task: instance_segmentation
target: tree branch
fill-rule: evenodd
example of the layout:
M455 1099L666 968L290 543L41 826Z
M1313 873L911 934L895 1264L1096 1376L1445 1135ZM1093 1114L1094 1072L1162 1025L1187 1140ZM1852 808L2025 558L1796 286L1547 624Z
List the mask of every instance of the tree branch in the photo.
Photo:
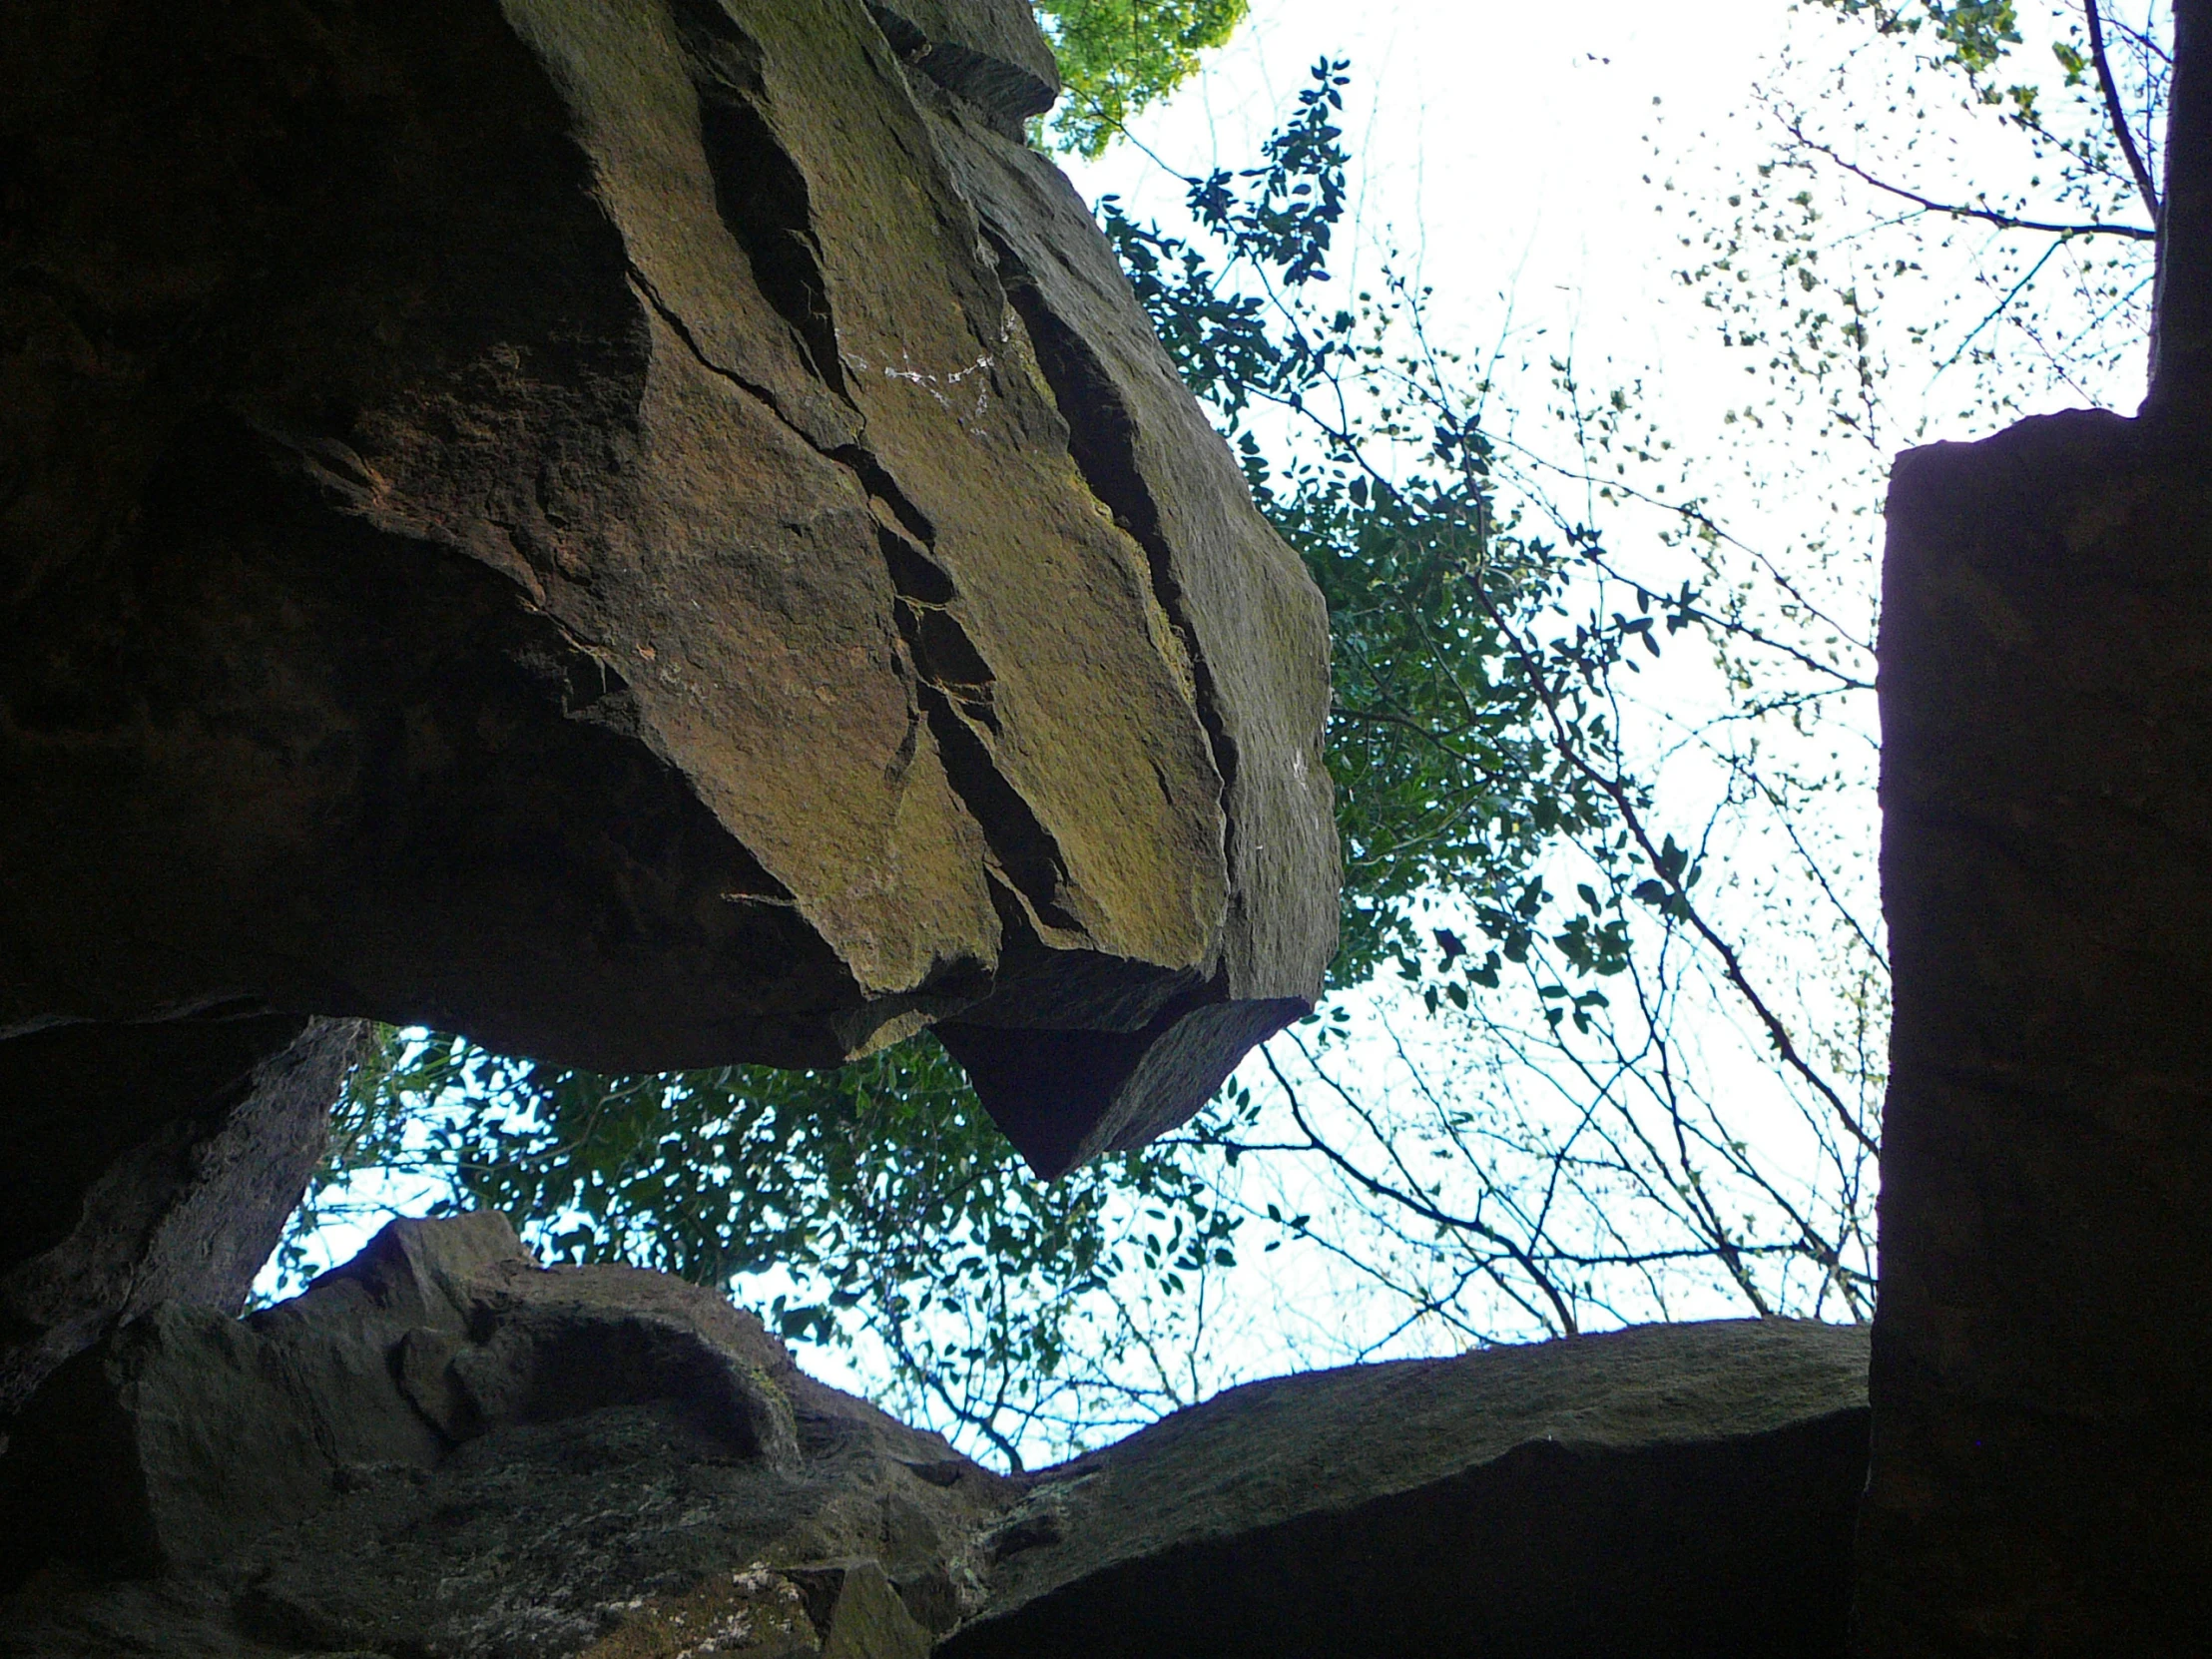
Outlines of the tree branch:
M1785 124L1793 139L1802 147L1826 158L1834 165L1876 189L1906 201L1924 211L1990 224L2000 229L2027 231L2069 238L2104 235L2140 241L2156 241L2156 229L2093 221L2069 224L2023 219L1986 208L1940 202L1882 179L1851 162L1832 147L1807 135L1799 122L1793 120Z
M2099 0L2085 0L2088 36L2092 56L2109 121L2154 225L2160 217L2160 202L2149 170L2131 128L2108 59Z
M2144 413L2194 420L2212 397L2212 0L2173 0L2173 69L2167 105L2165 176L2153 309L2151 383Z

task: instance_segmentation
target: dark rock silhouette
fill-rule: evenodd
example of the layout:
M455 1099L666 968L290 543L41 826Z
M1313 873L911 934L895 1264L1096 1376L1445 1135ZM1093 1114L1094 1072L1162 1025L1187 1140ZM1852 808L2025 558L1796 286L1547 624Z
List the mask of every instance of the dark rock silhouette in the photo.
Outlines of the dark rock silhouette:
M56 1374L16 1429L21 1443L0 1465L0 1510L14 1595L0 1604L0 1655L205 1655L327 1652L492 1654L842 1653L857 1659L915 1659L974 1602L974 1542L1018 1493L944 1444L804 1376L751 1316L680 1280L620 1267L544 1271L529 1260L500 1216L391 1224L362 1255L291 1301L240 1321L174 1303L154 1310ZM699 1650L720 1628L730 1645Z
M1810 1659L1844 1652L1850 1595L1849 1549L1867 1450L1865 1331L1779 1321L1652 1327L1435 1361L1390 1363L1296 1376L1237 1388L1044 1476L990 1534L989 1596L980 1614L939 1646L946 1659L1049 1655L1070 1659L1341 1658L1379 1654L1723 1656Z
M1891 492L1882 643L1884 882L1895 972L1893 1059L1883 1161L1881 1298L1875 1332L1875 1464L1861 1546L1860 1612L1866 1654L2198 1653L2212 1624L2212 458L2200 429L2086 411L2027 422L1983 443L1926 448L1900 458Z
M70 1024L0 1044L0 1100L8 1103L0 1170L0 1426L54 1367L119 1325L165 1302L180 1301L236 1315L274 1248L325 1146L332 1102L364 1034L360 1022L275 1015L227 1020L178 1020L144 1025Z
M1892 1059L1882 1162L1881 1282L1873 1352L1874 1454L1858 1545L1857 1653L1872 1659L2032 1654L2199 1655L2212 1628L2212 5L2176 4L2149 393L2138 419L2092 410L2029 420L1975 445L1939 444L1898 458L1888 508L1881 657L1883 881L1894 969Z

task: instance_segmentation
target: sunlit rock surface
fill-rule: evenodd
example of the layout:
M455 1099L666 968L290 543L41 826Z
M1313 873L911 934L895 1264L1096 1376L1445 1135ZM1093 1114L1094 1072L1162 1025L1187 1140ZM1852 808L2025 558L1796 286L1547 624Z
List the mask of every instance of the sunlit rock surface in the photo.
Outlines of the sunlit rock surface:
M1337 849L1320 744L1328 697L1323 606L1173 371L1080 202L1019 134L1056 91L1051 54L1022 0L418 0L376 7L304 1L20 0L0 12L0 1167L41 1170L38 1215L0 1240L0 1411L60 1356L161 1295L197 1295L89 1191L126 1149L206 1140L215 1092L281 1054L311 1016L428 1023L510 1052L615 1071L730 1062L830 1065L939 1021L991 1109L1041 1172L1155 1135L1195 1110L1252 1043L1310 1007L1334 944ZM302 1173L299 1136L276 1145L241 1236L259 1240ZM91 1253L37 1265L66 1236Z

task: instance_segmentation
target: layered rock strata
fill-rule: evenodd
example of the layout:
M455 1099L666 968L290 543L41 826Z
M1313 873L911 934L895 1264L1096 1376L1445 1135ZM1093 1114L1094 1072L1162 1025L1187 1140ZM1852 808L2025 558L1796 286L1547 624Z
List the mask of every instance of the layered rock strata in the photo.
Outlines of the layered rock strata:
M1870 1656L2200 1652L2212 1623L2212 453L2196 420L2081 412L2028 421L1982 443L1922 448L1899 458L1890 495L1881 656L1885 899L1895 971L1894 1031L1883 1162L1881 1297L1875 1331L1873 1472L1861 1537L1860 1652Z
M468 0L383 6L269 0L211 9L136 0L26 0L0 16L0 455L1 1043L72 1022L142 1022L221 1009L374 1017L464 1031L499 1049L617 1070L750 1060L829 1065L945 1018L987 1101L1042 1170L1155 1131L1195 1108L1250 1042L1310 1005L1332 947L1337 858L1319 740L1328 697L1323 607L1295 557L1266 528L1064 182L1014 136L1054 90L1050 54L1018 0Z

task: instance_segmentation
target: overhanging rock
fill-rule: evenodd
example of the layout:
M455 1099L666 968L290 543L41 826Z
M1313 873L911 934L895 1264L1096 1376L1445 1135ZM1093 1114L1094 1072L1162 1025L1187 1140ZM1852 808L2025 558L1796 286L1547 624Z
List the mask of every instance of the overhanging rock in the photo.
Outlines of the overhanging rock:
M831 1064L941 1019L991 1107L1041 1169L1155 1133L1194 1109L1247 1045L1310 1005L1333 944L1336 853L1320 741L1327 696L1323 607L1167 364L1097 233L1051 168L1008 137L1050 94L1050 59L1022 7L997 0L480 0L329 11L274 0L209 9L130 0L25 0L0 21L10 262L0 284L0 443L14 468L0 514L1 1033L254 1007L433 1024L507 1050L612 1070L730 1062Z
M1092 492L1143 550L1192 660L1197 704L1224 787L1228 902L1219 956L1209 983L1182 994L1137 1033L1037 1032L1028 994L990 998L940 1031L1035 1162L1064 1166L1105 1148L1140 1145L1182 1121L1254 1043L1307 1010L1320 965L1314 942L1335 937L1337 844L1316 738L1327 716L1327 670L1309 577L1254 509L1234 460L1185 389L1072 186L1042 155L990 133L957 100L937 99L933 128L950 176L977 211L1007 291L1070 432L1070 450ZM1072 1095L1085 1103L1078 1112L1055 1108Z
M1061 84L1053 54L1037 28L1028 0L868 0L868 8L896 52L936 83L962 96L993 129L1014 140L1023 137L1023 122L1048 111L1057 98Z

